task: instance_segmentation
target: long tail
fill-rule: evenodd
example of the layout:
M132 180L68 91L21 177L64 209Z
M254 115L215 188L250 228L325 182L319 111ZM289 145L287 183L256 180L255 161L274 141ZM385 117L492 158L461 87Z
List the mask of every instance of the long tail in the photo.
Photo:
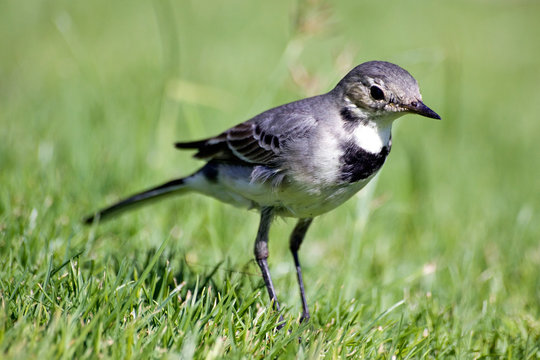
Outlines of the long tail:
M174 193L186 188L185 178L180 178L168 182L158 186L136 194L106 208L100 210L94 214L84 218L83 223L90 224L97 220L101 221L107 219L124 211L140 205L144 205L153 200L156 200L172 193Z

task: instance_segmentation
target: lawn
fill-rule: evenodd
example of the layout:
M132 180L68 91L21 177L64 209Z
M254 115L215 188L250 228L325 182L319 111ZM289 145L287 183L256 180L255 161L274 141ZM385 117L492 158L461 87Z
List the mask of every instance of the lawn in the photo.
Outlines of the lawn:
M0 359L350 358L460 358L540 359L540 153L536 146L540 135L540 3L533 1L343 1L207 2L160 0L146 1L1 1L0 7ZM270 235L270 268L283 310L273 312L251 251L259 219L256 212L241 210L198 195L169 199L97 226L84 226L80 220L90 212L141 189L195 171L202 163L173 148L174 141L192 140L216 134L271 107L329 90L352 66L373 59L395 62L410 71L418 79L425 103L442 115L442 122L407 114L394 127L392 154L372 185L337 209L314 220L300 253L312 319L299 325L301 306L287 237L296 222L290 219L276 220ZM285 318L285 328L274 330L280 314Z

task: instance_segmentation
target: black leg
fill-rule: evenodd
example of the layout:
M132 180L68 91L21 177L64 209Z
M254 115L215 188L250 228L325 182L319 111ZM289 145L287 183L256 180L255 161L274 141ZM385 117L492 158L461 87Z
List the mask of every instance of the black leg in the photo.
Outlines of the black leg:
M262 273L263 278L271 301L275 310L279 310L280 308L270 274L267 261L268 255L268 234L273 215L273 208L263 208L261 212L261 219L255 243L254 251L256 259ZM283 321L282 316L279 321Z
M294 259L299 286L303 309L303 313L300 321L309 320L310 316L306 299L301 268L298 256L298 251L308 229L313 219L311 218L306 218L304 219L299 219L299 220L292 233L290 239L290 249L292 253Z

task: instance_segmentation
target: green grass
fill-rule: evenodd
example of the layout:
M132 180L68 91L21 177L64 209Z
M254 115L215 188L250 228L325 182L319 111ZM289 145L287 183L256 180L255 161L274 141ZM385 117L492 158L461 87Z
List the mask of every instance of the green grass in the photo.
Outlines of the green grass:
M252 2L138 1L127 2L1 1L0 5L0 359L171 358L491 358L540 359L540 159L538 148L540 101L540 4L533 1L378 2L356 1L329 3ZM374 187L315 221L300 252L312 315L310 323L298 325L301 309L287 238L295 221L276 221L271 233L269 261L286 323L284 330L273 331L279 315L272 311L251 251L259 216L195 195L163 202L95 227L84 227L79 220L87 213L135 191L197 169L201 164L173 148L171 143L215 134L268 108L331 88L353 65L372 59L390 60L409 70L419 81L425 102L444 117L442 123L408 115L397 122L392 153Z

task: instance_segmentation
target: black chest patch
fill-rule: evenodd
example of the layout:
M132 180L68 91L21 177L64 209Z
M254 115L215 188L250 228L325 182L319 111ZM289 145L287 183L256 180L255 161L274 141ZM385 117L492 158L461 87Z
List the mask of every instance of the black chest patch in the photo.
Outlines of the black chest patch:
M380 169L390 151L391 145L384 146L379 153L375 154L368 152L352 142L348 142L343 148L344 152L341 158L342 167L341 165L340 179L345 182L353 183L366 178L370 176Z

